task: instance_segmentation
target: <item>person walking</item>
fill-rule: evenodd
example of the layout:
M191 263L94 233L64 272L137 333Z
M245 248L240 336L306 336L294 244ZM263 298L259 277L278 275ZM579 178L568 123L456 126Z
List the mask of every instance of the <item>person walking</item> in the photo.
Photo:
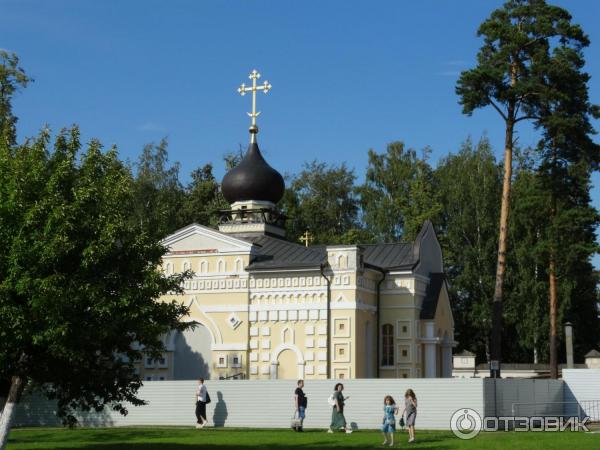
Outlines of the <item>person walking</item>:
M408 443L413 443L415 440L415 421L417 413L417 399L415 394L412 389L408 389L405 393L405 407L402 414L403 416L406 411L406 425L408 429L409 434L409 438Z
M335 385L334 392L332 395L333 408L332 409L332 417L330 427L328 430L328 433L333 433L335 429L343 429L347 434L352 433L352 429L348 428L344 414L344 410L345 402L349 397L344 397L342 393L344 387L342 383L338 383Z
M305 418L305 413L307 406L307 398L303 391L304 384L304 380L298 380L297 387L294 392L295 412L297 416L300 421L300 426L295 430L302 432L303 430L303 421Z
M386 445L393 446L394 444L395 421L395 417L398 413L398 408L392 396L388 395L384 399L384 412L383 423L381 429L384 437L384 441L382 445Z
M196 405L195 414L197 419L196 428L198 429L202 428L207 425L206 412L206 404L210 401L209 398L206 386L204 384L204 378L199 378L195 396L196 398Z

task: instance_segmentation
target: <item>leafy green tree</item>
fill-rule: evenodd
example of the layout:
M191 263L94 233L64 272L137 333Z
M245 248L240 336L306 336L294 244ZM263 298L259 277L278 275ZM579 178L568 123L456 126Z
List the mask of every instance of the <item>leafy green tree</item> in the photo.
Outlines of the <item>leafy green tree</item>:
M107 406L126 414L125 401L137 406L145 403L135 395L142 382L134 371L134 361L143 355L132 344L138 343L149 356L158 357L164 348L159 336L173 329L181 330L187 327L179 320L189 311L181 303L156 301L160 296L169 292L181 292L180 287L188 273L167 277L157 269L166 250L142 225L131 219L137 200L131 173L118 158L115 148L103 153L98 141L92 141L84 152L80 155L79 131L75 128L58 135L53 149L49 148L50 136L44 131L34 142L17 147L7 144L7 139L0 140L0 323L0 379L11 379L11 388L0 421L0 448L4 449L17 402L25 386L38 389L48 397L57 401L59 415L68 423L74 423L73 409L100 410Z
M557 62L557 55L568 49L578 50L588 45L588 41L579 26L572 24L570 14L564 9L546 4L544 0L510 0L501 8L496 10L479 26L478 35L484 37L484 42L477 56L478 64L475 68L462 72L456 87L464 113L470 115L477 109L490 106L496 110L505 124L503 189L501 204L496 276L493 304L491 347L491 360L501 361L502 315L503 290L506 267L507 238L512 172L512 158L515 126L521 121L534 120L539 125L543 105L558 97L561 86L548 83L548 76ZM500 376L500 370L492 369L492 376Z
M313 161L304 165L304 171L292 178L280 204L281 208L288 218L286 226L288 239L297 240L308 228L313 236L315 244L330 244L341 243L346 233L354 229L359 228L358 217L359 204L354 185L355 177L353 170L348 169L344 163L338 166Z
M393 242L401 239L410 240L414 239L425 220L429 219L435 222L441 210L441 206L437 198L437 192L433 184L433 172L427 161L429 149L425 149L421 158L414 149L406 149L403 142L392 142L387 146L386 153L380 154L369 149L369 162L364 185L359 188L363 218L366 228L381 242Z
M0 49L0 137L5 140L5 145L14 145L16 142L16 125L17 119L12 112L12 98L15 92L20 88L26 87L31 80L19 65L19 59L16 54Z
M511 246L507 256L508 265L506 280L506 304L504 322L505 331L502 342L504 353L513 362L533 362L543 362L543 349L547 348L548 313L547 294L548 290L547 263L545 248L547 232L549 227L548 214L548 192L544 189L535 170L535 161L530 148L518 155L518 163L515 168L513 186L514 195L511 204L511 227L508 232Z
M557 318L559 295L558 269L560 256L565 250L578 253L577 261L588 261L597 249L594 240L594 228L598 225L597 212L589 205L589 180L591 171L598 167L600 160L600 146L592 141L591 137L595 132L589 118L599 118L600 108L590 103L588 91L589 75L582 70L585 64L582 48L590 43L585 35L578 46L565 46L554 49L552 69L547 73L546 83L552 94L545 99L541 109L539 122L545 131L538 147L540 159L539 171L543 185L549 193L548 215L550 220L549 234L547 243L549 284L550 322L549 354L552 378L558 378L558 333ZM564 235L565 231L579 231L579 242L573 242L572 235Z
M229 206L221 194L219 189L219 185L212 172L212 164L209 163L193 171L191 175L191 181L186 188L181 213L182 217L181 221L182 225L193 223L209 226L216 226L218 218L217 211L220 209L227 209Z
M188 224L183 222L181 211L184 200L184 190L179 180L179 163L170 164L168 157L168 143L166 139L162 139L158 145L153 143L145 146L136 165L137 171L135 181L135 195L137 199L135 206L135 217L144 227L150 235L161 239L177 229Z
M482 138L475 146L469 138L462 146L458 153L449 155L440 161L434 173L436 188L440 195L439 199L442 210L436 226L444 257L445 270L449 280L450 294L455 323L456 335L460 348L475 352L478 358L485 361L489 350L488 340L491 327L491 298L494 288L494 269L498 231L497 227L498 211L497 205L501 194L501 170L496 161L491 147L487 138Z
M573 323L575 331L575 357L580 361L597 339L599 328L597 301L597 278L591 263L591 257L597 250L594 231L598 221L598 212L591 206L589 174L587 166L583 161L570 167L570 195L557 197L547 186L546 175L541 170L539 155L530 151L524 162L518 165L514 182L515 195L511 207L512 224L510 234L512 245L508 256L506 324L509 331L503 342L514 361L530 361L532 352L536 361L550 362L552 319L559 325L568 320ZM548 301L552 282L556 299L561 299L554 304ZM556 342L561 335L556 325ZM554 249L561 249L557 254Z

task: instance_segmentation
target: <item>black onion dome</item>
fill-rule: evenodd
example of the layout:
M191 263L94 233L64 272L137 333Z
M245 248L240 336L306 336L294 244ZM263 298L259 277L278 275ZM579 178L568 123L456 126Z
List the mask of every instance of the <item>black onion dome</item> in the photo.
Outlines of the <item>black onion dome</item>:
M240 163L235 167L226 173L222 181L221 190L226 200L231 204L240 201L246 201L250 200L261 201L268 201L276 204L282 197L284 193L285 186L283 178L281 174L270 166L264 159L260 151L257 143L250 143L246 154Z

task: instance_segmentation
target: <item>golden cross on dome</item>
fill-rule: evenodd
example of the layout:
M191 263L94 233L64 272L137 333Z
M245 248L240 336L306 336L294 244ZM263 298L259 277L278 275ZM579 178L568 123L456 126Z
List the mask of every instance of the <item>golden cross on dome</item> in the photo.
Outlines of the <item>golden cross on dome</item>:
M237 91L243 96L248 92L252 92L252 112L247 114L252 120L249 130L251 134L251 143L255 142L255 136L258 131L258 128L256 124L256 118L260 115L260 111L256 111L256 95L257 91L262 91L266 94L273 87L267 80L261 85L257 85L257 80L262 76L257 70L253 70L248 77L252 80L252 86L247 86L243 82Z
M308 229L307 229L304 234L304 235L300 237L300 241L305 243L305 246L308 247L310 242L314 239L313 235L312 235Z

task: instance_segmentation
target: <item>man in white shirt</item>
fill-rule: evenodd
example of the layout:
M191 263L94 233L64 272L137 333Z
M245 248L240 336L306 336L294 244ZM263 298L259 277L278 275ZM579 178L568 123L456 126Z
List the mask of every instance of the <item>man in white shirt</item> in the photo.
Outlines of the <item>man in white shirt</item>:
M199 377L196 393L196 408L195 412L197 420L196 428L203 428L207 424L206 415L206 411L207 397L208 395L206 386L204 384L204 379Z

